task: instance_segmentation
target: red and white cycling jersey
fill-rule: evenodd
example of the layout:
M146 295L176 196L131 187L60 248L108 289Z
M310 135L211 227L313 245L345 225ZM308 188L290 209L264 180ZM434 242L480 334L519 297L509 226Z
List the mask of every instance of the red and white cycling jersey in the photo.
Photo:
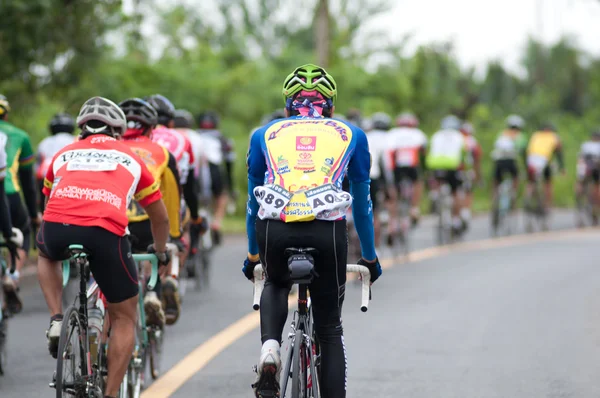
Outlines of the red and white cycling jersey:
M85 226L98 226L120 236L126 235L128 222L126 211L133 197L143 208L162 198L158 182L154 178L142 160L125 144L105 135L93 136L93 135L65 147L56 154L45 178L43 192L49 199L43 217L44 221Z
M44 138L40 143L38 147L38 153L40 160L35 177L39 180L44 179L52 162L54 155L63 148L76 140L74 135L67 133L60 133Z
M186 183L190 170L193 170L194 166L194 155L190 141L184 134L174 129L171 129L162 125L158 125L152 132L152 141L157 143L164 147L175 157L180 175L180 182L182 185Z
M388 133L387 158L387 164L395 165L395 167L418 167L420 162L419 151L427 146L427 138L423 132L418 128L404 127L392 128Z

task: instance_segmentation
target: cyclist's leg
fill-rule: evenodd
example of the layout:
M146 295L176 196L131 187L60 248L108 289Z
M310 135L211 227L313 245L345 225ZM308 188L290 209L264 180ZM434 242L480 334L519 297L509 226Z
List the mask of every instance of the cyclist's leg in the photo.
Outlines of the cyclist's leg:
M22 231L24 239L22 249L19 249L19 256L21 257L17 262L17 270L21 269L25 263L31 244L31 221L19 193L15 193L7 195L11 212L11 218L13 226L14 226Z
M136 266L131 255L131 247L127 238L118 236L98 227L91 227L83 245L91 252L90 259L90 268L98 284L108 303L107 309L109 314L111 326L110 339L107 362L108 366L108 377L105 394L109 396L116 396L118 390L129 363L135 342L135 329L137 317L138 291L138 278Z
M413 222L417 222L420 217L420 203L422 195L423 189L423 182L421 178L421 174L418 167L414 167L409 169L408 178L412 181L413 185L412 199L411 204L411 217L413 218Z
M543 172L544 182L545 207L546 211L548 211L552 208L553 204L553 195L552 172L550 166L551 165L547 165Z
M347 253L347 242L345 221L328 222L316 221L312 229L314 246L319 252L315 257L315 267L319 277L314 280L310 286L310 291L314 321L314 329L321 348L321 396L331 398L345 398L346 374L347 369L346 352L341 321L341 315L345 292Z
M287 298L291 287L287 261L284 255L284 250L288 247L298 247L298 242L293 243L292 234L295 229L280 221L257 219L256 224L257 239L261 258L266 275L266 280L260 303L261 325L261 339L264 344L268 340L280 341L288 312Z
M148 325L155 325L161 327L166 323L164 310L160 299L161 295L162 285L161 278L158 278L156 285L151 291L147 291L144 297L144 307L146 314L146 321ZM150 220L143 220L145 221L130 223L129 225L131 245L133 253L146 253L149 245L153 243ZM146 264L146 269L150 269L149 264ZM150 275L149 271L144 274Z
M76 241L70 241L73 237L70 232L70 227L58 223L42 222L36 238L37 247L39 248L37 273L41 289L43 293L50 313L50 325L47 335L50 353L55 357L58 347L62 318L62 297L63 285L61 267L61 260L67 259L68 255L65 250L69 244Z
M226 213L228 198L224 188L223 173L221 165L213 163L209 163L209 167L211 188L214 204L214 214L210 227L211 232L215 245L219 245L221 238L221 225Z
M453 200L452 209L453 227L457 230L461 230L466 226L466 222L463 218L464 214L463 213L464 205L465 201L464 200L463 183L460 174L461 172L457 170L447 170L445 176L445 181L449 184Z
M593 204L595 208L596 210L600 204L600 170L597 166L592 169L591 176L591 181L593 182L594 198L594 202Z

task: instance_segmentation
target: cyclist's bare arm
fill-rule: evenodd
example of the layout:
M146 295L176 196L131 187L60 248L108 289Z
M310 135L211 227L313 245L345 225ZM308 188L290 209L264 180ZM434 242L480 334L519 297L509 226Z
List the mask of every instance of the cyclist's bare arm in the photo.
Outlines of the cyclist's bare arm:
M169 219L166 207L162 199L154 202L144 208L150 219L153 238L154 242L154 246L157 252L166 252L166 244L169 237Z

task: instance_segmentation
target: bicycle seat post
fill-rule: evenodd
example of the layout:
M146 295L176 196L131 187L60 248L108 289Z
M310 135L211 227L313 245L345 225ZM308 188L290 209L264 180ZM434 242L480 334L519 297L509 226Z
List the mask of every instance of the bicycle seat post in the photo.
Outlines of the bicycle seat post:
M298 311L300 315L304 315L307 314L308 307L307 302L307 295L308 285L304 284L299 284L298 287Z

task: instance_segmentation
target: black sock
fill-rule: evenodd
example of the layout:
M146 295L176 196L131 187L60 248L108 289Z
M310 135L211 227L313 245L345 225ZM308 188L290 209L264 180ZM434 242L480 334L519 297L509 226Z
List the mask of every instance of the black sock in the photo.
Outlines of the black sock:
M59 314L56 314L52 316L51 317L51 322L54 321L62 321L63 319L63 314L61 313L57 313Z

